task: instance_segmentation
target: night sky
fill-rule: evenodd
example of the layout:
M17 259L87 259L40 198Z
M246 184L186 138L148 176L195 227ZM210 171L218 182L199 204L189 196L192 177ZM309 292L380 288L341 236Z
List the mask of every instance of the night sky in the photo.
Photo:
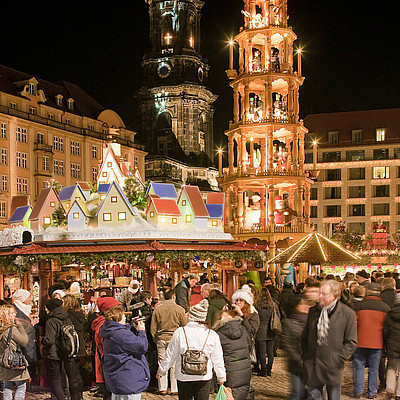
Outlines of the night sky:
M134 95L141 83L141 71L140 64L148 43L148 17L146 0L53 1L43 0L39 2L8 2L2 17L1 29L0 64L52 81L64 80L77 84L103 105L118 112L130 128L138 129ZM400 34L398 23L400 12L400 2L376 2L353 0L340 2L329 0L288 0L289 23L298 37L297 41L304 50L302 69L305 80L300 92L300 111L302 118L311 113L344 111L396 107L400 106L399 52ZM205 0L202 19L202 53L210 65L210 76L208 88L219 97L216 103L215 124L215 143L220 144L232 115L232 93L224 71L228 65L227 39L238 32L243 23L242 0Z

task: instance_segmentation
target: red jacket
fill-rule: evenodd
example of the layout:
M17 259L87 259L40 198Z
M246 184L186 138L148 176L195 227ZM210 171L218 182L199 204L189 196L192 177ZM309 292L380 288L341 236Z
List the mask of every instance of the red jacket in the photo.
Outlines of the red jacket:
M390 309L388 305L383 302L379 296L365 296L362 301L355 303L354 308L357 318L357 339L358 341L357 348L383 349L383 328L387 313Z
M105 321L105 316L99 315L92 323L91 327L94 332L94 338L96 346L95 359L95 371L96 383L103 383L104 381L101 360L103 357L103 340L99 333L99 328L103 325Z

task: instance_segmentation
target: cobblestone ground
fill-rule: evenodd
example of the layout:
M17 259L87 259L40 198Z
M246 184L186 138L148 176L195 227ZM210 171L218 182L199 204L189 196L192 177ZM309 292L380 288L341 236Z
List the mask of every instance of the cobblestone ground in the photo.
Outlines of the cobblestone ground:
M275 358L271 377L259 377L253 374L252 381L256 393L255 400L278 399L288 399L290 394L291 386L290 377L286 369L286 362L285 358L280 356ZM342 400L348 400L352 399L353 387L353 381L350 361L346 365L344 381L342 389ZM27 396L29 400L51 400L50 392L44 388L35 386L31 387ZM155 393L145 392L142 395L142 400L176 400L179 398L175 395L166 395L162 396ZM83 396L84 400L99 400L99 397L95 397L93 389L85 391ZM385 392L378 394L377 400L383 400L387 398ZM215 396L210 396L210 399L214 399Z

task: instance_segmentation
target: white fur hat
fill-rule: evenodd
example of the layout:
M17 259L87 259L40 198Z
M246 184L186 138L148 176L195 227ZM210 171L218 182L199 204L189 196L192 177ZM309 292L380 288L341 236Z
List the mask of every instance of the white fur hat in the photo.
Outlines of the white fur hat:
M70 287L70 294L75 295L79 295L80 293L80 286L78 282L73 282Z
M251 290L252 289L248 290L245 288L241 288L243 289L236 290L232 296L232 303L235 303L237 299L242 299L247 303L252 306L253 306L254 300Z
M28 291L24 289L18 289L13 293L12 298L15 300L21 301L22 303L28 299L31 295L32 294Z

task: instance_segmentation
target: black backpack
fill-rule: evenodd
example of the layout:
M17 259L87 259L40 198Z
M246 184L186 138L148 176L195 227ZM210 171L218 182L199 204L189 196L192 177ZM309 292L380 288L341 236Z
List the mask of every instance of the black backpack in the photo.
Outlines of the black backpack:
M59 354L61 359L66 360L74 358L78 356L80 344L79 346L79 338L78 334L73 325L70 319L66 319L64 323L61 327L60 332L58 347Z

